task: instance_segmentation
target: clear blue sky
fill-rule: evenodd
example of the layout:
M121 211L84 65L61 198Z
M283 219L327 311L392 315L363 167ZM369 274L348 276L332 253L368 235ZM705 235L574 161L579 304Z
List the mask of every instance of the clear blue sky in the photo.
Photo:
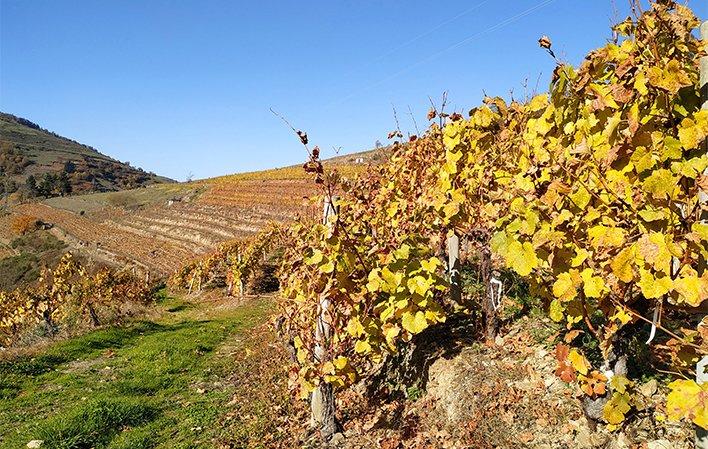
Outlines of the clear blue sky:
M536 44L542 33L551 36L557 54L577 65L588 50L603 44L610 36L609 25L614 16L612 0L480 0L439 2L403 0L289 1L148 0L82 1L54 0L0 0L0 110L30 119L48 129L95 147L118 159L182 181L190 171L198 178L293 164L302 161L305 156L295 136L268 110L271 106L309 134L312 142L320 145L325 156L333 155L333 145L348 153L369 148L394 128L392 105L396 107L402 130L416 132L408 111L409 106L420 127L424 127L429 97L437 98L447 89L452 107L464 111L479 103L483 94L523 96L525 78L532 89L541 73L540 89L545 91L554 62ZM615 0L620 17L627 16L627 1ZM706 6L698 0L692 4L703 14Z

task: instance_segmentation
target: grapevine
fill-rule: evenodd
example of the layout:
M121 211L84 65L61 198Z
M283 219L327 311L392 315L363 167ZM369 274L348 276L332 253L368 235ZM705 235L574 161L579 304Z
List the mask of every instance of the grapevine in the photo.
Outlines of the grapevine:
M593 366L581 350L558 351L560 377L575 382L591 398L606 398L603 419L612 427L620 426L633 406L632 382L620 368L626 361L621 333L626 326L652 322L672 339L662 346L671 346L676 370L689 378L697 357L707 354L706 320L696 330L672 331L660 320L670 308L698 309L708 297L708 276L702 267L708 254L708 228L700 219L705 210L697 198L708 189L708 158L701 144L708 135L708 112L699 110L698 61L706 50L691 32L699 23L689 8L670 1L653 2L651 9L614 27L616 40L591 53L578 69L558 61L548 92L523 102L489 97L465 119L459 114L446 115L424 135L396 145L390 162L350 181L339 182L336 173L323 170L314 154L306 166L329 199L335 184L342 192L333 226L296 224L290 228L292 245L285 250L281 282L284 296L283 313L297 349L300 393L305 396L323 381L342 389L371 372L383 357L399 350L404 342L466 306L449 301L440 255L445 236L480 234L480 250L491 250L496 268L514 270L528 281L536 294L545 299L551 319L567 325L569 340L581 331L590 333L601 349L602 366ZM697 404L686 399L699 387L686 378L670 385L668 415L705 425L705 393ZM322 296L333 304L325 311L333 333L326 349L328 360L319 360L315 351ZM552 53L550 38L540 43ZM658 320L645 316L656 308ZM441 115L433 109L429 118Z
M41 324L49 335L55 335L65 318L76 309L88 315L93 325L100 325L99 313L110 308L117 309L124 303L147 303L153 297L150 286L125 271L113 271L104 267L97 269L93 274L70 254L66 253L54 268L43 268L40 278L35 285L18 288L9 292L0 291L0 344L6 347L12 345L22 336L24 331Z

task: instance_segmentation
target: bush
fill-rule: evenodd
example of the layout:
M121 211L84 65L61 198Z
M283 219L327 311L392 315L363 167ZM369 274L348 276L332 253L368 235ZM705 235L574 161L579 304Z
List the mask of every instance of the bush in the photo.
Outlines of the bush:
M20 214L22 215L17 215L11 218L10 228L12 233L19 236L25 235L38 229L41 224L37 217L31 216L32 215Z

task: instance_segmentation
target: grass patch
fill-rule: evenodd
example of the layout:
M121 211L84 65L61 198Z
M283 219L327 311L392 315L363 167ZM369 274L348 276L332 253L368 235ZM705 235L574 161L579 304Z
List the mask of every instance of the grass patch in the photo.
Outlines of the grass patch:
M62 250L67 246L55 237L55 236L46 231L35 231L19 237L12 241L10 245L12 248L21 252L40 253L56 250Z
M256 443L273 436L278 426L274 424L274 404L284 408L288 401L286 365L275 354L272 347L273 339L266 327L259 326L268 318L270 305L268 301L250 303L238 307L209 309L209 305L203 303L189 304L180 299L165 298L160 305L165 311L159 319L97 330L85 335L55 343L38 353L0 362L0 448L23 448L30 440L41 439L47 448L213 448L225 443L227 447L268 447ZM225 417L234 407L239 410L238 419Z
M0 290L9 290L21 283L29 283L35 280L39 277L39 260L37 256L33 254L24 253L19 255L7 257L0 260Z
M39 425L37 435L48 449L86 449L104 447L110 442L117 433L130 426L138 426L154 419L158 412L157 408L147 404L142 400L134 398L124 398L110 399L104 398L80 405L64 415L59 415Z

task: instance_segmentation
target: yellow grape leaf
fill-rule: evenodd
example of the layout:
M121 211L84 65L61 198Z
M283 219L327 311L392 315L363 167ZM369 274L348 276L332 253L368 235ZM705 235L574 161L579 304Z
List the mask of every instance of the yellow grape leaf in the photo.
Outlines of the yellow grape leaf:
M569 301L575 298L577 288L580 284L581 280L576 269L569 272L560 273L553 285L552 289L554 296L562 301Z
M417 293L424 297L429 290L430 285L429 281L425 277L418 275L408 279L407 282L407 286L410 293Z
M575 206L581 209L585 209L588 204L590 203L591 197L590 193L581 185L579 183L576 191L572 193L568 196Z
M647 84L647 80L645 75L643 71L639 71L635 77L634 84L634 88L643 96L647 94L648 92Z
M315 249L312 255L312 256L304 258L304 262L309 265L316 265L320 263L323 259L323 254L321 250L317 249Z
M335 265L333 261L329 260L327 262L319 266L320 271L326 274L330 274L334 271Z
M623 422L626 414L631 409L630 402L630 397L626 393L614 392L611 399L605 404L603 411L603 419L608 423L612 425L617 425Z
M346 331L352 336L356 338L362 335L365 331L364 327L360 321L357 317L353 317L348 321Z
M638 251L645 261L653 266L657 270L669 274L672 263L672 255L667 244L665 235L659 233L653 232L648 235L644 235L638 240L637 245Z
M400 328L397 326L390 326L384 329L384 335L389 345L393 345L393 342L396 337L400 334Z
M673 281L674 290L679 293L679 294L684 301L690 305L696 307L700 305L704 300L708 299L708 279L704 277L699 277L695 274L692 273L687 275L683 275Z
M510 240L505 231L499 231L494 234L490 240L490 247L494 253L506 259L508 251Z
M610 381L610 385L613 390L622 394L626 393L627 387L631 387L634 383L625 376L621 375L617 375L612 377Z
M455 164L461 159L463 155L462 151L447 151L446 154L446 160L451 163Z
M388 267L384 267L381 271L381 276L385 283L388 288L388 292L394 292L401 283L404 274L397 272L393 272L388 269Z
M688 75L682 68L678 60L673 59L663 66L656 65L649 68L647 72L649 83L652 85L666 90L672 94L676 94L680 88L692 84Z
M659 160L662 162L672 159L682 159L682 146L680 140L676 139L671 136L664 136L663 148L662 150L660 145L657 147L660 149L659 154Z
M669 419L676 421L686 418L704 429L708 430L708 383L698 385L694 380L675 380L668 385L671 391L668 395L666 408Z
M590 368L590 364L585 357L574 349L568 353L568 359L571 364L576 371L585 376L586 376Z
M643 189L648 192L652 193L653 196L658 199L665 199L672 196L677 184L678 179L674 177L670 170L666 169L659 169L653 171L651 175L644 180L643 185Z
M349 361L347 357L341 356L336 358L335 358L332 363L337 371L341 371L345 369L349 364Z
M514 241L509 245L506 260L508 266L522 276L526 276L530 274L532 270L538 266L538 260L536 256L536 253L531 243L527 242L522 243L518 241Z
M425 316L425 312L419 311L414 314L410 312L405 312L402 317L402 323L403 328L412 334L417 334L421 332L428 327L428 323Z
M379 269L374 269L369 273L368 278L367 289L370 293L374 293L380 290L382 280L379 275Z
M300 388L299 395L302 400L307 399L309 396L311 392L315 390L315 385L304 378L300 377L299 381L300 385Z
M581 272L581 277L584 283L583 290L586 296L590 298L600 298L605 290L605 282L601 277L597 276L593 276L594 272L591 268L587 268Z
M548 96L545 94L541 94L536 96L528 103L527 107L530 112L535 112L544 108L545 108L548 103Z
M621 308L617 308L617 309L616 313L612 316L609 318L612 320L618 320L622 325L626 324L632 320L632 316L625 311L625 309Z
M625 233L623 229L615 227L610 227L602 225L596 225L588 230L588 235L591 239L591 243L595 248L606 247L617 247L622 245L625 240Z
M697 222L695 222L692 226L692 231L696 233L699 237L700 239L704 241L708 241L708 224Z
M670 277L662 274L657 279L649 270L640 269L640 280L638 284L645 298L649 299L662 297L672 289L673 283Z
M639 216L646 222L652 222L666 219L666 213L662 210L656 210L644 209L638 212Z
M431 257L430 259L426 260L421 260L421 267L426 271L432 273L436 271L438 266L441 266L442 264L439 259L435 257Z
M559 322L563 320L563 315L564 309L561 303L558 299L554 299L550 304L549 311L549 316L554 322Z
M404 259L408 259L410 256L410 246L406 244L402 244L399 248L394 251L394 256L399 260Z
M599 109L603 109L608 106L615 109L619 108L613 97L609 86L602 84L591 83L589 87L596 94L596 98L599 103Z
M582 248L576 248L576 254L571 260L571 266L573 267L577 267L581 265L590 255L590 252Z
M433 310L429 309L425 311L425 317L427 321L431 323L444 322L446 321L446 317L443 311L441 310Z
M708 111L704 110L696 113L694 117L695 121L689 118L683 119L678 129L678 134L680 142L684 149L689 150L695 149L705 139L708 134Z
M368 341L364 340L358 340L355 344L354 348L355 352L360 353L366 353L370 352L372 348Z
M611 261L610 266L613 272L618 279L626 283L631 282L634 278L634 272L633 270L634 260L636 256L636 247L634 244L619 252L616 257Z

